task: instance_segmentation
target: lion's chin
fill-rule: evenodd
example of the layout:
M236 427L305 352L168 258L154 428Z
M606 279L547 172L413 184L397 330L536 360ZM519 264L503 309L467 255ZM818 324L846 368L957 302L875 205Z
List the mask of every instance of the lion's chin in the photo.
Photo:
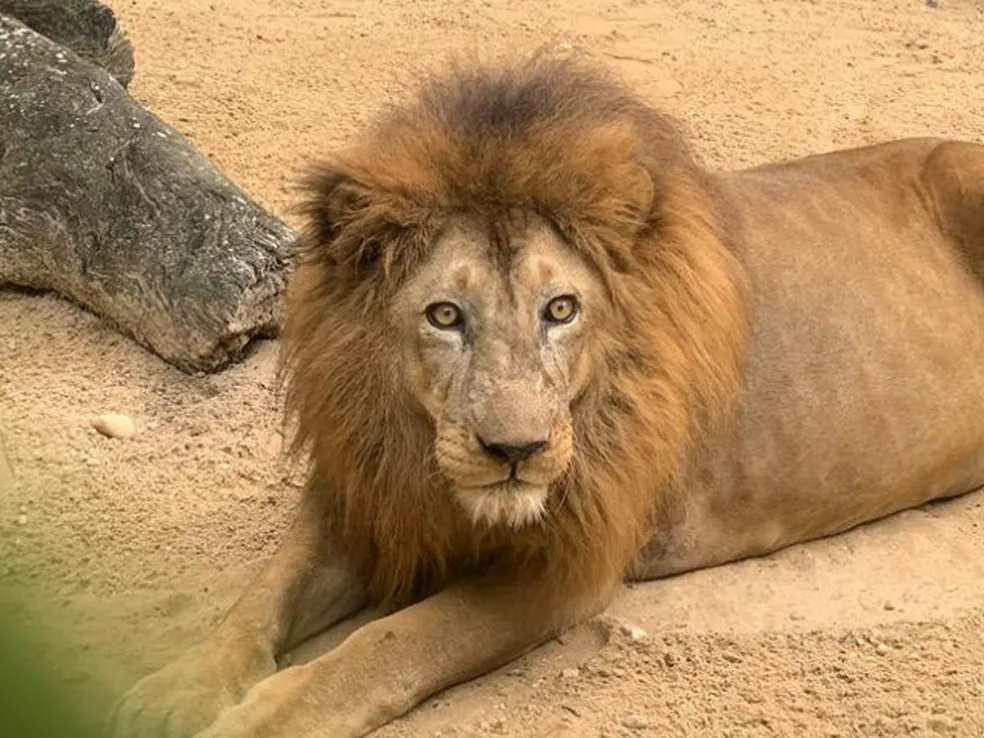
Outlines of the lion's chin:
M474 524L505 525L514 528L520 528L540 520L544 515L548 493L548 487L544 485L536 485L514 480L481 487L460 488L455 491L455 497Z

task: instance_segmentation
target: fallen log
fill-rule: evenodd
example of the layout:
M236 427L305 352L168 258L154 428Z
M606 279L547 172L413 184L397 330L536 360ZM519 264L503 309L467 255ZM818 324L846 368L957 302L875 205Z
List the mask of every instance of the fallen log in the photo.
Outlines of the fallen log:
M182 136L132 99L117 81L102 69L11 18L0 15L0 283L56 292L98 314L162 358L187 372L215 371L238 359L252 338L277 335L281 294L288 276L291 230L248 198Z
M134 74L134 55L132 46L111 9L95 0L0 0L0 13L21 21L33 30L58 44L71 50L81 57L102 67L114 77L123 87L127 87Z

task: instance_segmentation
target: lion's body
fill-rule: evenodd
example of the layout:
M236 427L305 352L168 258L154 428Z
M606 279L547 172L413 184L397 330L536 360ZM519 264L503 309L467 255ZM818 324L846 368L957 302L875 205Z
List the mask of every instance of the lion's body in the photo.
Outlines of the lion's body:
M361 736L448 685L484 672L604 608L622 577L650 578L758 555L984 484L984 285L984 146L923 140L904 141L730 173L708 173L697 164L671 122L604 76L574 64L540 60L505 69L468 71L428 85L416 104L391 111L353 149L332 158L309 182L308 230L290 298L285 338L290 407L299 422L298 444L314 463L295 528L209 641L133 689L117 718L117 736L167 721L206 738ZM358 608L368 598L396 608L310 664L274 673L274 655Z
M984 484L984 426L977 409L984 406L984 290L977 267L984 256L984 241L963 226L975 220L984 230L984 147L931 140L909 140L807 158L720 176L720 197L727 203L733 246L749 281L752 333L745 368L745 389L736 425L720 438L709 439L707 454L679 488L642 560L637 576L649 577L717 564L837 532L934 499L966 492ZM955 205L962 194L952 183L962 173L971 187L960 218L936 205L940 200Z

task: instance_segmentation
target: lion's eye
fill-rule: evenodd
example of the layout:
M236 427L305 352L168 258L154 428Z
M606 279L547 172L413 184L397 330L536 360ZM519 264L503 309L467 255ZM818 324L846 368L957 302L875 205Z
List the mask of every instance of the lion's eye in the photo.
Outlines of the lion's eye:
M563 324L570 323L578 313L578 303L575 297L568 295L553 298L547 305L544 312L544 317L547 322L557 324Z
M429 305L426 311L427 317L431 324L438 328L445 329L457 328L463 321L463 317L460 309L454 304L447 302L441 302Z

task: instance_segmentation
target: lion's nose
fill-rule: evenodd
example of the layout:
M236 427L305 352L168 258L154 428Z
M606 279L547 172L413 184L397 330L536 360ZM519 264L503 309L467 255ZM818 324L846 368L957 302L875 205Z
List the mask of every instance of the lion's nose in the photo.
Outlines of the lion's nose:
M492 442L487 441L479 436L479 440L483 448L491 455L510 464L516 464L532 456L547 446L548 440L543 440L520 444L515 444Z

